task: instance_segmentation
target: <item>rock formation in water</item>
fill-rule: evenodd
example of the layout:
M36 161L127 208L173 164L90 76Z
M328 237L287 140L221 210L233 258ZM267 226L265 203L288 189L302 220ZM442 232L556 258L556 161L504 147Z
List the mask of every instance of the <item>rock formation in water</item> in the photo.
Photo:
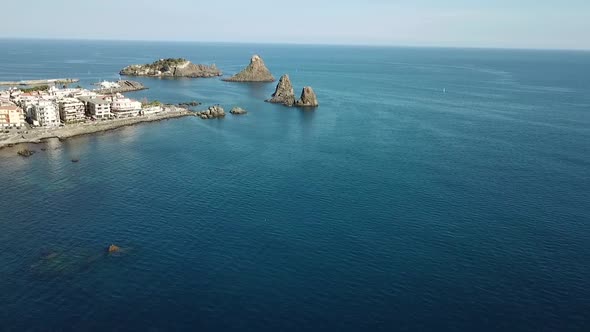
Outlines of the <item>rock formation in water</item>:
M180 107L193 107L201 105L201 103L196 101L192 101L188 102L180 103L177 105Z
M197 112L196 115L202 119L209 119L220 118L225 117L225 113L224 109L220 106L218 105L217 105L209 107L206 111Z
M282 104L286 106L307 107L315 107L319 106L318 100L316 95L314 91L311 87L304 87L302 91L300 99L295 100L294 90L290 80L289 76L285 74L280 79L278 83L275 91L270 99L266 100L266 102Z
M266 100L266 102L283 104L287 106L291 106L295 104L295 97L294 90L289 77L287 73L280 78L275 91L270 99Z
M233 82L273 82L276 80L271 73L267 68L264 63L261 57L255 54L251 59L250 64L243 70L237 74L229 78L223 79L224 81Z
M295 102L295 106L300 107L315 107L319 106L319 105L316 94L312 88L308 86L303 88L302 93L300 99Z
M175 59L169 58L171 59L161 59L151 64L137 65L133 65L126 67L120 71L120 75L137 76L160 77L188 77L192 78L211 77L222 76L221 72L214 64L209 66L200 64L194 64L187 60L181 58Z
M247 113L247 111L242 108L238 107L234 107L230 112L231 114L236 115L242 115Z
M121 250L121 248L113 244L112 244L107 248L107 252L110 253L108 254L120 252Z
M17 154L23 157L28 157L32 156L35 152L36 151L26 149L22 149L17 152Z

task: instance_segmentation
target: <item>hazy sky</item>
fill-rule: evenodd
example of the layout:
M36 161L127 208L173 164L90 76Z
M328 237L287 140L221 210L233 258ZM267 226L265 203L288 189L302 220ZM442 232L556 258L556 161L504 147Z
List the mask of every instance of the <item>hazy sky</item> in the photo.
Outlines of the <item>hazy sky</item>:
M221 0L211 1L177 0L32 0L28 1L1 1L2 25L0 37L31 38L118 39L242 42L258 42L442 46L590 49L590 0L350 0L304 0L288 1L266 0Z

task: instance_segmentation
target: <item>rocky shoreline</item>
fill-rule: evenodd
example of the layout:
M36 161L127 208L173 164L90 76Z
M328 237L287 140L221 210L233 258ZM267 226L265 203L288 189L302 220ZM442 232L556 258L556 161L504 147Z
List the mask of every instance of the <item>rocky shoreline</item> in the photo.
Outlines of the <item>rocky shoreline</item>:
M15 135L4 140L0 141L0 149L14 146L19 144L34 143L34 144L41 143L48 139L53 138L63 139L113 130L123 127L130 126L142 123L153 122L195 115L195 113L183 108L171 106L166 108L166 111L158 114L145 116L140 116L132 118L110 120L102 122L102 121L72 125L51 129L33 129L28 131L28 133Z

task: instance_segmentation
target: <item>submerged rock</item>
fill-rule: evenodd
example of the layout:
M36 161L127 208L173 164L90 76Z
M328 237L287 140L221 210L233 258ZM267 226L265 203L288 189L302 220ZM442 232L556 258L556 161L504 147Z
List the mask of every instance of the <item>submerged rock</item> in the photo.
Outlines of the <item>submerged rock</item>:
M230 112L231 114L236 115L242 115L248 113L247 111L239 107L234 107Z
M210 106L207 110L199 112L197 112L194 114L202 119L206 119L221 118L226 116L225 112L223 108L222 107L218 105L213 105L215 106Z
M266 102L283 104L287 106L292 106L295 102L295 96L293 87L289 77L286 73L280 78L274 93L272 94L272 98L266 100Z
M22 149L18 151L17 154L23 157L28 157L32 156L35 152L36 151L26 149Z
M302 107L315 107L319 106L319 105L316 94L312 88L308 86L303 88L302 93L300 99L296 101L295 106Z
M62 252L52 251L43 253L37 261L30 266L30 272L37 277L42 278L52 278L58 276L63 276L78 273L89 269L102 258L104 257L104 253L89 253L74 250L70 252Z
M161 59L149 64L137 65L133 65L126 67L120 71L120 75L137 76L160 77L189 77L194 78L222 76L221 72L214 64L212 65L194 64L186 59L180 58L176 59L170 58L168 59Z
M196 101L189 101L191 102L179 103L178 106L183 107L192 107L201 105L201 103Z
M107 248L107 252L110 253L108 254L120 252L121 250L121 248L113 244L112 244Z
M229 78L223 79L224 81L233 82L273 82L276 80L266 66L262 58L258 55L254 55L251 59L250 64L243 70L237 74Z

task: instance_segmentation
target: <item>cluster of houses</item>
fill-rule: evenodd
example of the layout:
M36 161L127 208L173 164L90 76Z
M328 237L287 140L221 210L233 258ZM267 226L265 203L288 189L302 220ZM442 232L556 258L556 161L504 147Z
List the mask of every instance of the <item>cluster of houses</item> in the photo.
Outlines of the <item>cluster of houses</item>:
M163 107L157 106L143 107L141 102L127 98L120 94L110 95L102 95L86 89L78 88L69 88L59 89L53 86L44 91L23 92L22 90L14 88L4 91L0 91L0 127L21 127L27 122L35 126L44 127L54 127L63 124L75 123L90 120L125 118L160 113Z

